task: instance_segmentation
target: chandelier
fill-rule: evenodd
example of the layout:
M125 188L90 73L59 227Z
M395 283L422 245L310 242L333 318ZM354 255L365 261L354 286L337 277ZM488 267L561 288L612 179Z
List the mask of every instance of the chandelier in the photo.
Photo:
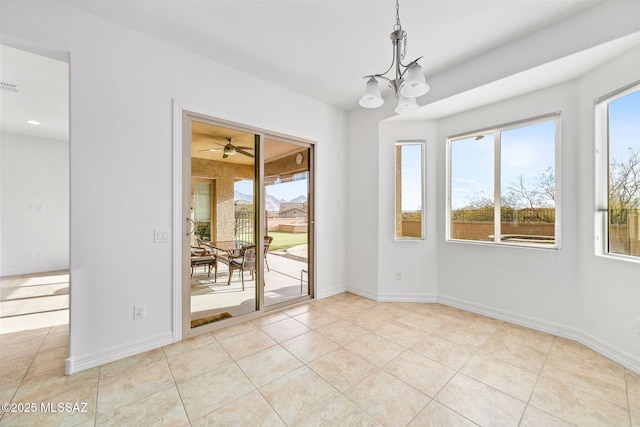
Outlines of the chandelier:
M393 90L398 102L395 112L402 113L417 109L418 105L415 98L426 94L430 88L424 77L422 68L418 63L422 56L405 65L402 62L406 54L407 40L407 33L402 29L400 21L398 0L396 0L396 23L390 36L393 47L393 56L391 66L383 73L363 76L368 79L364 93L359 103L364 108L376 108L381 106L384 102L381 95L377 79L384 79ZM384 76L395 68L395 79Z

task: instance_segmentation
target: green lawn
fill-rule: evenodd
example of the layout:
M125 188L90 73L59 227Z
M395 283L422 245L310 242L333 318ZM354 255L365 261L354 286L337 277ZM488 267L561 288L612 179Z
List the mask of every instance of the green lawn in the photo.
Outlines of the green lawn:
M270 250L273 250L287 248L307 243L307 233L296 233L277 231L271 231L267 234L274 238L270 246Z

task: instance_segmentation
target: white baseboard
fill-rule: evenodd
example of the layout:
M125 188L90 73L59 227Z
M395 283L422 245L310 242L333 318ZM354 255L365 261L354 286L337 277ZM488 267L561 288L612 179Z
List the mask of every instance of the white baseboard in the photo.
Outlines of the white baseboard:
M70 357L65 360L65 374L70 375L88 369L103 365L111 362L159 348L174 342L173 334L169 333L159 335L135 342L113 347L112 348L90 354L76 357Z
M25 268L9 269L3 269L0 273L1 277L21 275L42 273L51 272L55 271L68 270L70 265L65 264L63 265L42 266Z
M378 294L370 291L370 290L353 286L347 286L346 291L372 300L377 301L378 295Z
M396 293L379 293L376 301L385 302L415 302L434 303L438 302L438 298L437 294L426 294L422 293L418 294Z
M511 312L497 309L458 299L439 295L438 300L439 303L507 322L575 341L618 363L624 367L640 375L640 358L622 350L590 334L575 328L543 320L537 319Z
M345 292L348 290L346 285L340 285L342 286L337 286L330 288L323 288L320 290L316 289L316 295L317 299L320 299L325 298Z

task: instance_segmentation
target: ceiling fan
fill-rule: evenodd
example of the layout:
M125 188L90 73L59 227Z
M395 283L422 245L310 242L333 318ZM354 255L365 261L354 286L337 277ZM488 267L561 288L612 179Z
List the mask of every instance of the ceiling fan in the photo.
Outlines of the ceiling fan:
M253 150L253 147L237 146L232 144L234 138L225 138L226 144L213 141L217 144L223 147L223 158L227 158L230 156L236 155L238 153L249 157L254 158L254 155L244 150ZM216 151L220 148L210 148L212 149L200 150L201 151Z

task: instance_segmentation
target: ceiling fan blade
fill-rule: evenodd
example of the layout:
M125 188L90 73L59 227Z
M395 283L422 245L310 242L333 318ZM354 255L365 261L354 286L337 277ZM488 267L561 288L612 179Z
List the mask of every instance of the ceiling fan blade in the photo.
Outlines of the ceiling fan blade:
M254 150L254 148L253 147L239 146L235 146L236 149L250 150Z
M243 150L238 147L236 147L236 152L252 158L254 158L254 155Z

